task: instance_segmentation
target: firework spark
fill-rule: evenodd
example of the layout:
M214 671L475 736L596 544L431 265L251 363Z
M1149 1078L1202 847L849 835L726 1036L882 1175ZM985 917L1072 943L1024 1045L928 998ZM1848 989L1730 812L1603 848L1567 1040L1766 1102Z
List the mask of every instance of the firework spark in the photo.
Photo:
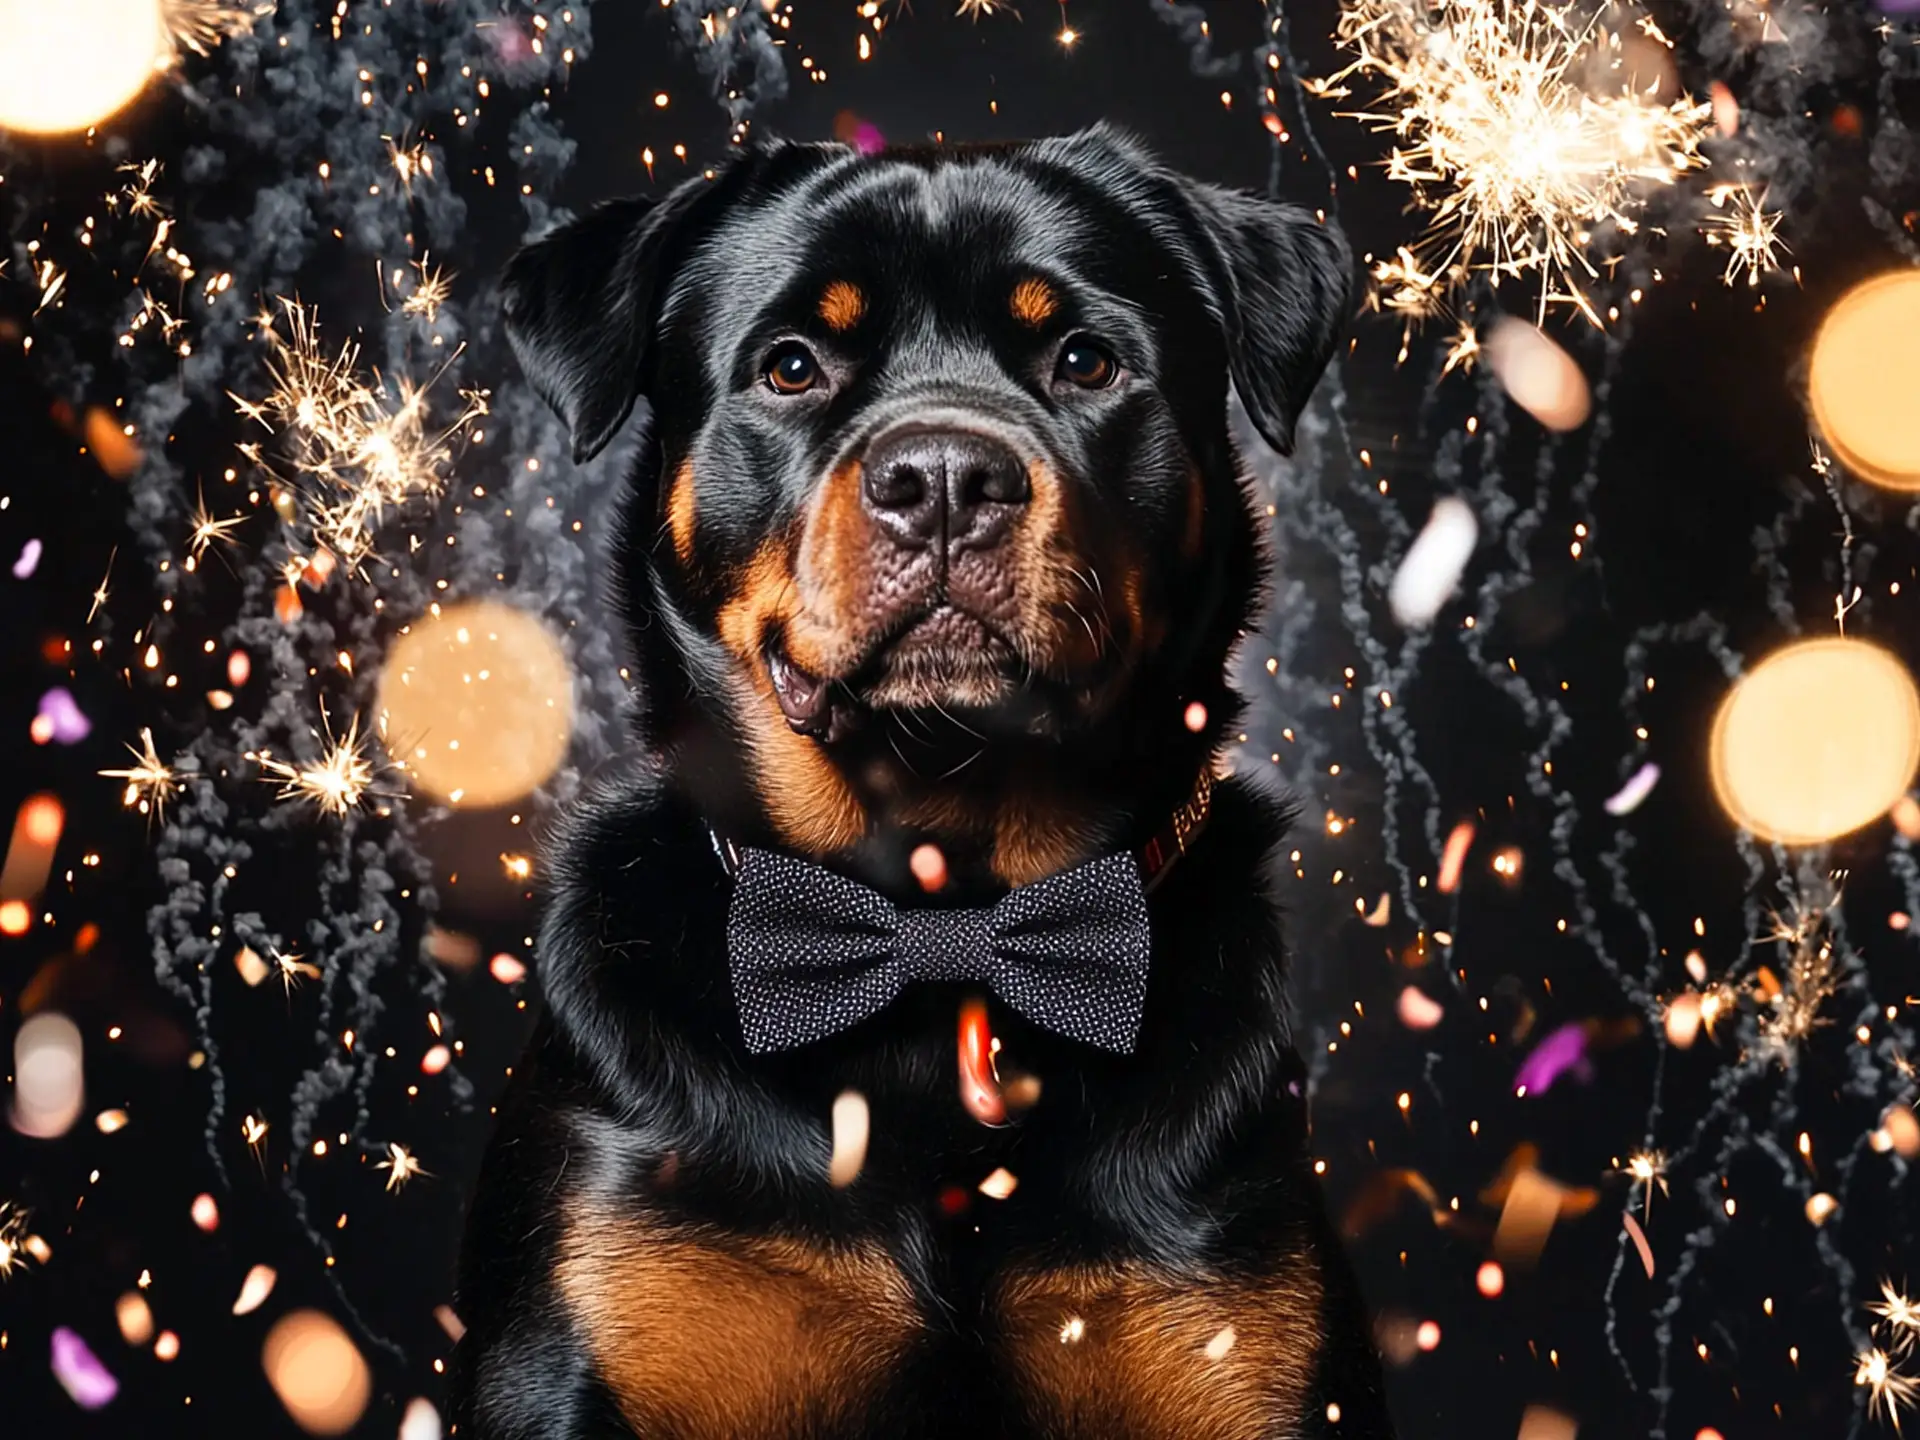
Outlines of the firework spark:
M343 735L334 737L322 711L322 721L325 732L323 751L318 761L305 765L278 760L265 750L250 755L270 777L283 782L277 798L304 800L314 805L321 813L343 816L358 806L375 778L374 766L365 753L356 714Z
M302 979L320 979L323 973L318 967L309 962L298 952L281 952L277 947L269 945L269 955L281 978L285 989L289 995ZM259 1131L260 1136L264 1137L266 1127L262 1124Z
M420 1163L404 1146L396 1142L390 1142L387 1147L389 1159L380 1163L375 1167L389 1172L385 1187L388 1194L400 1190L413 1178L430 1176Z
M1892 1332L1891 1345L1894 1356L1903 1356L1911 1352L1920 1333L1920 1305L1888 1281L1883 1280L1881 1285L1883 1300L1868 1303L1867 1308L1878 1317L1875 1328L1886 1327Z
M1823 904L1796 903L1791 916L1773 915L1773 931L1765 938L1788 949L1784 980L1768 983L1771 977L1764 974L1755 984L1755 992L1763 1008L1758 1020L1761 1038L1773 1052L1785 1058L1826 1022L1820 1013L1826 1001L1835 993L1844 977L1844 956L1831 932L1830 914L1841 898L1837 884L1829 900Z
M231 543L231 534L247 517L243 514L215 519L207 509L203 493L200 493L190 518L192 523L188 543L190 557L197 562L212 543Z
M1345 97L1347 79L1364 76L1382 87L1372 108L1346 114L1395 137L1386 165L1389 177L1408 185L1432 219L1409 267L1424 279L1396 309L1415 309L1414 300L1460 273L1484 273L1492 280L1538 274L1540 318L1553 305L1570 305L1600 323L1581 286L1601 273L1589 252L1598 231L1637 232L1649 193L1706 164L1699 147L1711 131L1711 106L1685 98L1665 105L1637 92L1621 72L1617 37L1601 28L1599 15L1582 20L1540 0L1355 0L1343 8L1336 35L1354 58L1344 70L1312 87L1327 98Z
M180 788L175 772L158 758L151 729L142 727L140 747L126 746L136 763L132 766L120 769L104 769L98 772L104 777L122 779L127 782L122 804L158 819L163 817L165 804Z
M1884 1416L1899 1433L1902 1411L1912 1408L1920 1392L1920 1381L1900 1370L1892 1356L1875 1346L1857 1356L1855 1384L1868 1390L1868 1411Z
M1763 275L1780 271L1780 256L1789 251L1777 234L1784 215L1765 209L1765 192L1757 196L1744 185L1730 184L1711 187L1705 194L1716 212L1704 218L1701 229L1707 244L1728 249L1728 261L1722 278L1729 288L1744 268L1748 287L1758 286Z
M5 1278L31 1258L31 1251L26 1242L28 1238L27 1228L32 1212L7 1202L0 1202L0 1278Z
M461 391L463 406L449 425L439 429L429 424L426 387L401 379L390 390L376 371L369 382L359 373L359 346L349 340L336 353L323 350L313 311L296 300L280 300L281 314L263 314L261 332L271 351L267 364L274 388L259 402L232 396L241 413L284 440L291 465L304 482L306 518L316 538L353 570L373 553L377 531L386 513L416 497L436 497L443 487L443 472L453 459L452 438L472 420L486 413L484 395ZM265 463L258 445L240 447L255 463Z
M245 5L228 3L224 0L161 0L162 21L177 47L207 58L226 38L251 33L257 21L271 14L276 6L271 3Z

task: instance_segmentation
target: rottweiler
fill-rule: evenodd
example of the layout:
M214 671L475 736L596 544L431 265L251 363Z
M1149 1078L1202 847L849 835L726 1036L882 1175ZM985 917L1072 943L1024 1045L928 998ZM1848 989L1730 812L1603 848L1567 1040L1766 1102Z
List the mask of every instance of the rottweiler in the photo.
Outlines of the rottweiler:
M1278 453L1350 317L1351 254L1323 214L1188 180L1105 127L1026 143L885 149L765 142L661 196L607 203L520 252L503 279L506 327L526 375L567 424L579 460L603 450L643 396L651 415L628 478L614 561L640 692L629 768L561 820L549 849L537 960L546 1011L504 1097L466 1222L452 1386L457 1434L477 1440L637 1435L652 1440L1239 1440L1391 1434L1369 1323L1315 1182L1270 868L1284 806L1214 768L1242 709L1226 661L1260 605L1269 562L1230 427L1230 390ZM1064 941L1007 960L1005 936L1058 922Z

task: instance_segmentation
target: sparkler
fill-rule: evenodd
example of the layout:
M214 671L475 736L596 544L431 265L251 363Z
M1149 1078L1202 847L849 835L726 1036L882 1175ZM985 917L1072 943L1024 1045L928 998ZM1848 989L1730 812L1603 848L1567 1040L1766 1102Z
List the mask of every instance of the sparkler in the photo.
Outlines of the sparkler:
M1700 229L1709 245L1726 248L1729 254L1722 281L1730 288L1744 267L1748 287L1757 287L1765 274L1780 270L1779 258L1788 249L1778 235L1782 214L1765 208L1765 193L1755 196L1747 186L1732 184L1711 187L1706 195L1716 212L1706 217Z
M401 1190L412 1178L429 1176L421 1164L404 1146L396 1142L389 1142L387 1147L389 1159L380 1163L375 1167L389 1172L384 1189L389 1193Z
M203 491L198 497L192 514L188 545L190 557L197 562L204 554L208 546L216 542L231 543L231 534L247 517L243 514L217 519L207 510Z
M32 1213L9 1202L0 1202L0 1280L9 1277L13 1270L25 1264L31 1253L26 1244L28 1224Z
M1855 1385L1867 1389L1869 1412L1883 1415L1898 1433L1901 1429L1901 1412L1912 1408L1920 1392L1920 1381L1900 1370L1894 1359L1876 1345L1856 1356Z
M1888 1281L1882 1280L1882 1300L1868 1303L1867 1308L1877 1316L1876 1331L1884 1325L1892 1332L1891 1341L1893 1353L1899 1357L1911 1352L1920 1333L1920 1305Z
M485 392L461 391L462 407L449 426L430 427L426 397L433 382L420 386L401 378L389 389L376 371L369 383L359 372L359 346L350 340L332 354L323 349L314 312L296 300L280 299L280 313L260 315L262 337L271 349L267 365L274 389L260 402L232 396L242 415L286 440L294 470L305 482L305 513L315 537L353 570L373 553L377 530L387 512L414 498L438 496L443 486L443 472L453 459L451 440L471 421L487 413ZM266 464L258 444L240 447L254 463Z
M180 788L175 772L158 757L150 728L142 727L140 747L126 746L136 763L132 766L120 769L104 769L98 772L104 777L122 779L127 782L122 804L158 819L163 818L165 804Z
M1356 58L1313 90L1332 99L1351 94L1344 81L1364 76L1383 87L1372 109L1342 113L1395 136L1386 165L1388 177L1413 187L1416 204L1432 213L1428 231L1395 278L1401 286L1391 308L1420 313L1463 273L1485 273L1491 281L1538 273L1540 319L1553 304L1570 305L1598 325L1600 319L1581 287L1601 273L1589 253L1603 231L1636 234L1649 193L1706 164L1699 148L1711 130L1711 106L1684 98L1665 105L1640 92L1622 75L1617 36L1603 29L1598 14L1582 20L1539 0L1355 0L1340 13L1336 36Z
M161 0L162 22L177 47L206 58L224 39L251 33L257 21L273 13L275 6L271 3L239 5L222 0Z
M333 737L323 709L322 722L326 732L322 756L309 766L279 760L264 750L251 756L268 775L283 782L277 798L302 800L312 803L321 813L342 816L357 807L373 782L376 770L363 751L363 738L358 731L359 717L354 716L343 736Z

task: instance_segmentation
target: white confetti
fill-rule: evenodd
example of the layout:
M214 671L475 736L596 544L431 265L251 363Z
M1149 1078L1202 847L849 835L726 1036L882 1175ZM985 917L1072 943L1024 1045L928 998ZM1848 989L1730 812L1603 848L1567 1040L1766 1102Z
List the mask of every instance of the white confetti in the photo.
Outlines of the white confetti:
M1394 620L1404 627L1417 628L1427 626L1454 592L1478 541L1478 524L1470 507L1460 498L1448 496L1437 500L1423 529L1408 550L1388 589L1388 601Z

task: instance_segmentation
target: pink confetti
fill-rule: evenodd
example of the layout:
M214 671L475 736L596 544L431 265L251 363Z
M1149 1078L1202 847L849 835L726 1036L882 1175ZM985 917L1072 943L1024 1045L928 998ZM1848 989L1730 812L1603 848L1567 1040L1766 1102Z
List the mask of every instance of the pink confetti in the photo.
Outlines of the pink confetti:
M1631 1213L1623 1213L1624 1227L1637 1248L1648 1278L1653 1278L1655 1271L1655 1260L1648 1240L1642 1228Z
M45 724L49 738L61 744L73 744L85 739L91 731L91 723L81 711L69 691L61 687L53 687L40 698L36 720Z
M1558 1028L1541 1041L1523 1062L1516 1077L1516 1091L1528 1095L1544 1094L1562 1075L1570 1073L1584 1082L1592 1078L1592 1066L1586 1054L1587 1036L1584 1024L1572 1022Z
M63 1326L54 1328L51 1338L51 1368L56 1378L77 1405L86 1410L99 1409L113 1400L118 1392L118 1382L75 1331Z
M502 952L493 956L489 963L489 973L499 983L509 985L517 983L525 978L527 971L526 965L513 954Z
M1657 784L1661 775L1660 767L1655 762L1647 762L1641 766L1616 793L1604 802L1604 807L1610 815L1622 816L1630 813L1641 805Z
M19 579L27 579L33 574L43 553L42 542L37 538L32 538L26 542L19 557L12 567L12 574Z
M1402 990L1397 1005L1399 1018L1409 1029L1422 1030L1433 1028L1444 1017L1444 1007L1415 986L1409 985Z
M1436 887L1441 894L1449 894L1457 890L1463 866L1475 834L1475 827L1471 821L1462 821L1457 824L1448 837L1440 864Z

